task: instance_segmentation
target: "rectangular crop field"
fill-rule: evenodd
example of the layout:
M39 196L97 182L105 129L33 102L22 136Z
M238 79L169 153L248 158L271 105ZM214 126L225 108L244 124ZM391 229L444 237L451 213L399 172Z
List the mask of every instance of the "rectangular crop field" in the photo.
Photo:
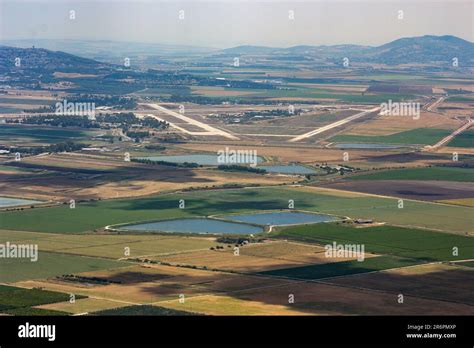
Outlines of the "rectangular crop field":
M344 142L367 143L399 144L409 144L430 145L434 144L451 133L451 131L446 129L421 128L417 129L409 130L393 134L381 136L348 135L337 135L331 138L330 141L335 142Z
M474 168L446 167L429 167L427 168L418 168L402 169L383 171L379 171L367 174L355 175L350 177L351 180L443 180L447 181L470 182L474 181Z
M251 188L253 189L203 191L156 196L144 198L111 200L76 204L75 210L63 205L49 208L28 209L23 211L1 212L0 229L62 233L82 233L114 224L197 216L270 210L286 209L290 199L295 201L295 209L313 211L357 218L370 218L399 225L441 229L451 232L471 232L473 225L473 209L469 207L453 206L405 200L403 209L398 209L398 199L369 196L344 197L340 195L332 195L328 192L323 194L315 190L292 188ZM185 199L186 209L178 209L179 199Z
M390 226L381 226L361 228L350 227L340 223L326 223L284 228L274 234L277 238L285 238L323 245L335 243L340 244L363 244L366 252L390 255L417 260L421 262L430 262L454 260L461 260L474 258L474 238L419 229ZM457 247L458 255L453 255L453 247ZM363 263L376 261L367 259Z
M31 262L30 259L11 258L5 259L0 259L0 282L9 283L32 279L38 279L59 276L72 273L123 267L129 265L128 263L89 257L60 254L46 252L39 250L37 262Z

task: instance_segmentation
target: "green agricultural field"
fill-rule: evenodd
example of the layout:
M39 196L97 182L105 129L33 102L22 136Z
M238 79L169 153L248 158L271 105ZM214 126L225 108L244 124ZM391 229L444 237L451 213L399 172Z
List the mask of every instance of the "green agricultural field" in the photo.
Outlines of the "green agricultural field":
M23 173L33 173L38 171L30 168L14 167L15 166L1 165L0 163L0 171L20 172Z
M429 167L427 168L421 168L403 169L383 171L373 172L368 174L356 175L349 177L350 180L425 180L423 181L432 180L441 180L463 182L474 182L474 168L443 167Z
M23 137L28 137L43 141L48 141L67 140L71 138L77 138L89 135L85 132L77 130L68 130L59 128L55 129L40 127L17 126L13 125L0 125L0 138Z
M35 308L31 307L47 304L69 301L69 294L62 293L37 289L27 289L3 285L0 285L0 313L19 315L65 315L66 313L59 311L53 311ZM84 296L77 295L76 299L84 298Z
M271 235L277 238L282 238L324 245L335 242L339 244L363 244L366 252L370 253L381 254L417 260L423 262L462 260L474 258L474 238L420 229L396 227L387 225L374 227L358 228L342 223L326 223L283 228ZM453 256L453 247L458 247L458 256ZM370 260L366 259L363 264Z
M356 261L350 261L338 262L314 265L290 268L262 272L259 274L298 279L306 279L311 280L332 277L371 272L394 268L411 266L420 262L412 259L389 256L380 256L366 259L362 262Z
M451 131L446 129L419 128L389 135L379 136L348 135L337 135L329 139L333 142L344 142L367 143L398 144L407 144L430 145L434 144L451 133Z
M465 262L457 263L457 265L460 265L468 267L473 267L474 269L474 261L469 261Z
M43 251L109 258L118 259L124 257L124 251L127 246L130 253L129 257L138 257L148 255L154 255L164 253L171 253L204 249L221 244L208 237L194 237L170 235L96 235L86 234L78 235L54 234L34 232L10 231L0 231L0 243L4 243L8 241L19 244L37 244L39 249Z
M260 274L301 279L316 279L362 273L409 266L427 262L450 261L474 258L474 238L446 234L433 231L404 228L386 225L377 227L357 228L339 223L326 223L285 228L280 230L273 235L277 238L282 238L324 245L334 243L364 245L364 252L384 255L365 259L361 261L356 260L314 265L261 272ZM453 248L457 248L458 254L453 256Z
M449 142L447 146L452 147L473 148L474 148L474 130L468 130L458 135L452 140Z
M141 83L130 83L123 81L115 79L105 79L97 77L91 78L80 78L68 79L75 84L72 88L67 91L71 93L100 94L109 94L113 95L128 94L136 92L144 89L145 85ZM60 80L69 80L64 78Z
M19 316L66 316L69 314L61 311L38 308L26 307L22 307L20 308L16 308L4 311L3 313L5 314Z
M135 92L134 94L144 97L155 96L169 96L174 95L185 96L189 96L191 93L191 89L187 86L178 87L176 86L163 86L161 87L156 87L146 88L140 91Z
M470 95L465 95L467 96L453 96L448 98L448 101L453 102L474 102L474 96Z
M67 274L107 269L129 266L129 263L90 257L68 255L52 253L38 250L38 261L32 262L28 259L12 258L0 259L0 282L9 283L25 280L38 279L59 276Z
M32 231L58 233L85 233L109 225L144 221L234 213L286 209L290 199L295 201L295 208L300 209L356 218L369 218L394 224L446 230L452 232L472 232L474 208L459 206L451 206L432 203L404 200L404 208L399 210L397 199L366 196L347 196L323 194L311 190L292 188L251 188L253 189L201 191L132 199L122 199L80 203L73 210L64 205L47 208L28 209L23 211L5 211L0 213L0 229L9 230ZM179 199L185 199L185 209L178 209Z

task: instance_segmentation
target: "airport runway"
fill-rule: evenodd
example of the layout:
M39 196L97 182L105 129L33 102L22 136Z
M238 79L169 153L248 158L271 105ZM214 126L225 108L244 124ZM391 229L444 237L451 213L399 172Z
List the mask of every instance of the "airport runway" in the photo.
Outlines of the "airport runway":
M449 135L444 138L437 143L431 146L432 145L425 146L424 149L426 151L432 151L446 144L453 139L453 138L472 126L473 122L474 123L472 119L468 118L467 122L453 132Z
M143 104L149 107L162 112L179 119L187 123L201 128L207 132L194 132L186 130L184 128L176 126L169 122L173 127L191 135L204 135L221 136L233 140L239 140L239 138L227 132L204 123L196 120L174 111L168 109L164 107L157 104Z
M350 122L367 115L368 114L379 110L382 108L379 106L372 109L363 111L354 115L348 117L344 119L316 129L307 133L297 136L289 140L289 142L295 142L300 141L309 137L322 133Z

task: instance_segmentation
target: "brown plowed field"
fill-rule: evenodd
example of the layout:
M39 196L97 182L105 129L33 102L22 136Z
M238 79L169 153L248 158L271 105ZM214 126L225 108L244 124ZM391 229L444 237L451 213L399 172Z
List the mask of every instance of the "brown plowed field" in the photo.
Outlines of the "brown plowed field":
M343 190L353 191L374 194L429 201L446 200L450 199L469 198L474 197L474 188L472 183L466 182L429 181L413 180L358 180L354 181L337 182L325 184L325 187Z

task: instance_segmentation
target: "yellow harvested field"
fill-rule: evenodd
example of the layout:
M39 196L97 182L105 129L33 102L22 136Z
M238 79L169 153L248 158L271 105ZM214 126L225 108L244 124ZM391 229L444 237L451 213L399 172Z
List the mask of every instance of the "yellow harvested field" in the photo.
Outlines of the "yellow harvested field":
M416 120L408 116L379 116L367 122L357 125L342 134L349 135L363 135L372 136L389 135L413 129L422 128L455 129L461 125L460 121L454 119L448 116L442 115L435 113L421 111L420 118Z
M452 155L455 152L459 154L472 155L474 155L474 148L460 147L448 147L444 146L439 148L435 151L435 153L448 154Z
M465 206L472 207L474 207L474 198L466 198L462 199L457 199L443 200L437 201L437 202L449 204Z
M155 304L163 307L211 315L300 315L305 314L300 311L294 310L290 307L282 305L270 305L263 302L243 300L228 296L206 295L194 297L186 299L183 304L177 300L162 302Z
M218 186L226 184L262 184L275 185L290 182L291 178L283 176L272 175L266 176L250 173L223 172L219 171L205 170L192 170L190 175L184 181L185 175L180 181L179 174L175 171L169 171L165 176L165 173L155 174L154 179L144 180L131 180L101 184L92 188L88 188L76 191L82 195L88 195L97 196L103 198L134 197L158 193L168 191L174 191L192 187L197 188L201 187Z
M75 198L91 197L104 199L111 198L134 197L184 189L192 187L194 188L220 186L227 184L256 184L275 185L290 182L294 180L290 177L278 175L264 175L247 172L225 172L216 170L199 168L195 169L160 166L151 167L137 163L126 162L117 157L77 153L75 154L69 153L40 156L33 156L25 159L24 163L33 164L40 168L46 167L61 170L79 170L83 169L103 171L117 171L114 176L121 180L107 180L108 173L86 174L89 180L78 179L73 176L64 175L39 177L33 181L28 177L22 177L17 180L0 182L0 190L6 195L18 196L54 200L59 200Z
M73 314L81 314L94 312L102 310L117 308L121 307L128 306L128 304L121 302L107 300L103 299L91 298L86 298L82 299L77 299L74 303L66 302L62 302L50 304L43 305L35 307L36 308L46 309L53 310L61 311Z
M311 192L339 197L365 197L369 195L370 194L356 192L354 191L347 191L336 189L322 187L306 186L294 186L293 189L296 190L306 192Z
M157 260L175 265L181 265L203 267L220 270L244 272L256 272L293 267L351 260L355 258L334 259L326 257L324 248L319 246L283 241L276 242L252 244L240 247L238 256L234 254L233 246L224 248L226 250L210 250L152 257ZM374 255L369 255L365 257L370 257Z
M167 254L199 250L207 250L211 247L219 245L213 237L201 237L161 235L117 235L113 234L107 235L103 234L75 235L55 234L31 232L13 231L4 231L0 230L0 242L5 241L28 243L33 243L38 245L39 250L55 252L117 259L124 258L124 251L126 247L129 248L130 253L129 257L144 257L148 255Z
M195 295L206 293L198 284L211 282L233 276L219 273L189 269L156 265L148 266L136 266L132 266L118 270L109 270L79 273L84 277L97 277L119 282L118 284L102 285L65 281L54 279L18 282L13 285L31 288L38 287L49 290L95 297L115 301L121 301L126 304L148 304L159 301L178 299L180 294Z
M258 155L261 156L275 157L284 162L319 163L329 161L341 161L344 151L339 149L330 149L322 148L289 146L285 147L273 146L257 146L241 145L235 147L235 149L248 150L256 150ZM213 152L222 149L222 145L204 143L200 144L196 143L188 144L179 145L180 148L188 150ZM381 152L364 150L351 150L351 161L364 160L368 157L380 155Z
M472 297L468 283L455 281L460 277L455 273L447 272L448 268L464 272L472 272L464 267L445 265L424 265L394 270L340 277L324 281L296 281L256 275L243 275L160 265L132 266L119 270L109 270L81 273L82 276L105 278L120 284L97 285L50 280L19 282L13 285L28 287L40 287L45 289L90 296L100 301L87 300L83 302L83 307L73 308L66 303L57 304L51 308L77 313L104 306L108 307L137 304L148 304L206 314L219 315L336 315L345 314L380 315L439 315L456 313L460 315L472 315L472 306L454 301L458 297ZM400 304L397 299L401 290L405 295L405 304ZM180 295L184 295L185 304L179 302ZM289 298L294 298L294 303L290 303ZM417 282L413 282L412 277L416 277ZM105 304L102 300L113 302Z

